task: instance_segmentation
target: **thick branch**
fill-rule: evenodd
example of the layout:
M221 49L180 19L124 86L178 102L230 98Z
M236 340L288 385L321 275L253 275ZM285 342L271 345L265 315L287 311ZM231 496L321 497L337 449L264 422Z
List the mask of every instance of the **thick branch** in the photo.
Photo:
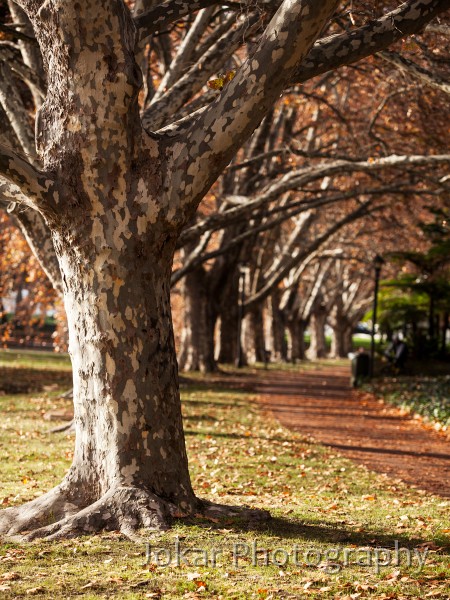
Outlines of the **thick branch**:
M301 62L292 79L292 83L302 83L316 76L335 69L339 67L353 63L386 49L395 42L407 36L421 32L426 25L436 16L450 8L450 0L411 0L402 5L397 9L355 30L318 40L305 59Z
M187 242L193 241L207 231L214 231L247 218L249 214L275 200L285 193L302 187L318 179L344 172L353 172L357 171L366 172L379 170L384 168L414 165L436 164L450 162L450 155L438 155L424 156L420 155L406 156L392 155L384 158L372 159L365 161L351 161L343 160L331 161L294 171L269 184L258 192L257 198L245 197L239 199L239 204L225 211L210 215L182 232L179 239L178 247L184 246Z
M138 15L134 18L134 22L137 28L142 30L141 38L146 37L166 27L172 23L187 15L207 7L219 4L218 0L199 0L195 1L183 0L167 0L150 10Z
M277 99L286 85L291 79L296 66L306 54L337 5L337 0L285 0L263 34L254 53L239 70L233 80L226 85L222 93L213 104L204 111L184 136L183 143L175 149L177 156L173 162L174 176L172 182L173 194L178 196L172 202L177 203L181 190L185 197L180 199L188 216L237 150L250 136Z

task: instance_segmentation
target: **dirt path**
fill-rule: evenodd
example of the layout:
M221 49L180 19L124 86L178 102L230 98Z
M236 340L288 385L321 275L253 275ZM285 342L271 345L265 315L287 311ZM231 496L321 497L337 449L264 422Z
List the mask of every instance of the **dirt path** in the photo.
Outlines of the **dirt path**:
M370 395L352 391L349 386L349 370L340 366L294 373L266 372L253 385L264 405L284 425L305 434L326 445L334 448L346 457L364 464L372 470L389 474L395 479L399 478L410 485L450 498L450 441L404 415L397 409L387 406Z

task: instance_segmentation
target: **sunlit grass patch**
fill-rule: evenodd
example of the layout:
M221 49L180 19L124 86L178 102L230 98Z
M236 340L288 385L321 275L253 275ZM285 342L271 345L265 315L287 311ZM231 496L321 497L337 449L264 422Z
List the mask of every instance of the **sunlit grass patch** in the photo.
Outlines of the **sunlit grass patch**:
M196 375L182 385L184 423L193 484L198 495L216 502L270 510L272 520L248 523L240 519L214 520L195 517L176 521L171 531L145 536L148 545L129 542L115 532L58 542L4 543L0 550L0 598L34 597L45 598L256 598L426 598L447 598L450 594L448 583L449 562L450 502L406 487L400 482L373 473L281 426L261 413L249 392L226 388L222 377L219 387ZM0 431L0 471L2 508L24 502L58 483L70 463L74 436L48 433L49 425L42 417L45 412L70 406L54 392L0 397L3 419ZM388 563L380 548L388 548L392 555ZM410 553L411 566L407 566L407 549Z

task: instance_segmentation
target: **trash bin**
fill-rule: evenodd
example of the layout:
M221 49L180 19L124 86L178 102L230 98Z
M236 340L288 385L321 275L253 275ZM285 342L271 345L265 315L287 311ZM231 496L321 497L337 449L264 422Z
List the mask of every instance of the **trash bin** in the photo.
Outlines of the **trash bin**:
M365 352L358 352L353 358L351 362L351 385L353 388L357 388L365 378L368 378L370 374L370 356Z

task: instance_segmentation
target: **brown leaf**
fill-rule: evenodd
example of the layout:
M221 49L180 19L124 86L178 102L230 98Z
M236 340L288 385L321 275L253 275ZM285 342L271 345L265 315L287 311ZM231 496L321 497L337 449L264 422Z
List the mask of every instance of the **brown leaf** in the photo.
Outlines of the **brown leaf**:
M0 576L0 582L11 581L17 580L21 578L21 577L18 573L14 572L6 572L1 575Z

